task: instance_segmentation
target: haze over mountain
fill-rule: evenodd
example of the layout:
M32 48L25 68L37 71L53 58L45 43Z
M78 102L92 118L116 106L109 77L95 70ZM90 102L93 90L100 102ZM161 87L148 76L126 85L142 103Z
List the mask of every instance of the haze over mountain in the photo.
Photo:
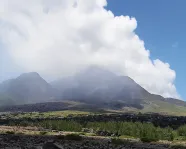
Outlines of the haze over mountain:
M78 100L85 102L92 103L101 102L99 101L106 102L121 101L126 103L127 104L136 104L140 103L140 100L143 99L144 94L149 94L147 91L137 84L130 78L126 76L118 76L111 72L107 70L97 67L89 67L89 68L81 72L74 76L62 79L51 83L53 87L61 91L61 95L63 99Z
M34 103L42 103L50 101L74 101L101 108L106 109L121 110L125 107L133 108L143 110L147 112L153 111L164 110L168 107L169 110L176 109L184 108L186 111L186 105L183 101L171 98L165 98L159 95L155 95L150 93L139 85L133 80L127 76L119 76L113 73L106 69L94 66L92 66L80 72L75 75L60 79L50 83L50 84L45 81L39 74L34 72L30 73L23 74L17 78L6 81L0 84L0 95L1 99L0 104L3 105L18 105Z
M67 99L79 101L93 104L102 103L102 107L103 106L113 107L113 105L117 105L119 109L125 106L129 106L137 108L142 108L147 105L154 106L158 102L165 102L177 105L181 105L182 106L186 104L183 101L171 98L165 98L159 95L152 94L147 91L139 85L133 80L127 76L119 76L105 69L99 67L93 66L73 76L55 81L50 84L59 91L60 91L62 99ZM155 104L152 103L155 102Z

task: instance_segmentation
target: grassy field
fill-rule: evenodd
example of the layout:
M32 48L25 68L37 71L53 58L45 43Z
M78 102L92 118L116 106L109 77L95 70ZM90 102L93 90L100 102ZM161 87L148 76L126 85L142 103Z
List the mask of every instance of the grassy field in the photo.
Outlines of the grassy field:
M157 102L151 101L153 102L144 105L144 109L140 110L136 109L132 109L128 108L126 111L126 109L118 110L105 110L104 114L120 113L130 112L138 114L137 113L139 112L144 113L148 113L148 112L164 114L168 115L181 116L186 116L186 108L184 107L179 106L170 104L166 102L161 101L155 101ZM98 112L79 111L71 110L64 110L66 111L61 111L43 112L33 112L14 114L15 113L9 114L7 114L6 117L11 118L18 118L16 119L23 118L49 118L64 117L73 116L71 117L77 116L81 116L98 114L102 114L104 113ZM161 106L156 106L159 105ZM158 104L156 103L158 102Z
M181 116L186 116L186 107L184 107L176 105L166 102L158 100L148 100L148 103L147 101L145 105L144 103L144 109L140 110L140 112L145 113L150 112L164 114L170 115Z
M82 111L64 110L66 111L60 111L44 112L30 112L26 113L12 114L8 114L7 117L12 118L46 118L61 117L73 116L84 115L90 115L94 113Z

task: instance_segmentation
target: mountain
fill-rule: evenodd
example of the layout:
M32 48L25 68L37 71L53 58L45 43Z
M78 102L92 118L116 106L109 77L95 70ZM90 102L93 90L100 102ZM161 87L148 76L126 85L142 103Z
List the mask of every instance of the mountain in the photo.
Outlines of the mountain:
M44 102L48 101L54 97L55 93L55 91L50 84L47 83L39 74L35 72L30 72L32 73L27 73L23 74L18 77L14 79L8 80L0 84L0 105L13 105L24 104L33 103Z
M152 94L150 93L134 81L134 80L127 76L120 76L113 73L106 69L94 66L92 66L72 76L55 81L49 84L36 72L27 73L23 74L18 77L14 79L8 80L0 84L0 106L5 106L9 105L9 107L3 109L9 110L7 109L21 110L21 108L24 112L26 108L33 109L39 109L40 106L45 107L45 110L61 110L65 109L78 110L102 110L117 111L121 112L126 111L149 112L161 113L178 114L185 115L186 111L186 102L177 99L171 98L165 98L159 95ZM52 102L56 102L52 105ZM41 104L35 104L37 103L43 103ZM59 106L58 103L62 103ZM27 104L31 104L30 106ZM50 109L50 105L52 106Z
M81 100L85 100L87 102L93 101L94 103L96 100L107 101L113 101L120 100L125 101L129 103L133 99L139 99L135 101L137 102L143 98L143 94L147 94L149 93L136 83L130 78L126 76L118 76L111 72L107 70L97 67L91 67L79 73L74 76L59 80L51 83L52 86L57 89L63 93L61 95L63 99Z
M164 112L168 111L169 112L173 111L186 112L186 103L180 100L171 98L165 98L159 95L152 94L150 93L135 82L134 80L127 76L119 76L105 69L98 67L93 66L80 72L73 76L65 78L52 82L51 85L59 91L61 92L61 99L76 101L99 106L100 107L108 109L121 110L127 107L134 108L146 112Z

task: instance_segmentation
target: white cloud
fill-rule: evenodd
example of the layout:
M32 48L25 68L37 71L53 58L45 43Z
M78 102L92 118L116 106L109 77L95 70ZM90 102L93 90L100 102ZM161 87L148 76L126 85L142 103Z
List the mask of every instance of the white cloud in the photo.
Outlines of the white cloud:
M106 0L23 0L0 0L0 40L6 45L6 49L11 55L15 62L28 71L36 71L43 74L57 77L74 73L74 72L91 64L96 64L107 67L112 70L118 73L129 76L145 88L152 93L160 94L166 97L179 97L175 87L174 82L176 75L174 70L171 70L169 64L163 62L159 60L152 61L150 58L150 52L145 47L143 41L139 39L138 35L134 32L137 26L137 22L135 18L131 18L128 16L114 16L114 14L103 7L107 5Z

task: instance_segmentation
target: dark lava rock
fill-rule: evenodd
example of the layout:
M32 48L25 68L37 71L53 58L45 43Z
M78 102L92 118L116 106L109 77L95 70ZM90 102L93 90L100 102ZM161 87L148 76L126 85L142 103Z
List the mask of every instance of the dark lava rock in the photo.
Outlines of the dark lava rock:
M43 145L43 149L63 149L63 147L55 144L54 142L48 142Z

